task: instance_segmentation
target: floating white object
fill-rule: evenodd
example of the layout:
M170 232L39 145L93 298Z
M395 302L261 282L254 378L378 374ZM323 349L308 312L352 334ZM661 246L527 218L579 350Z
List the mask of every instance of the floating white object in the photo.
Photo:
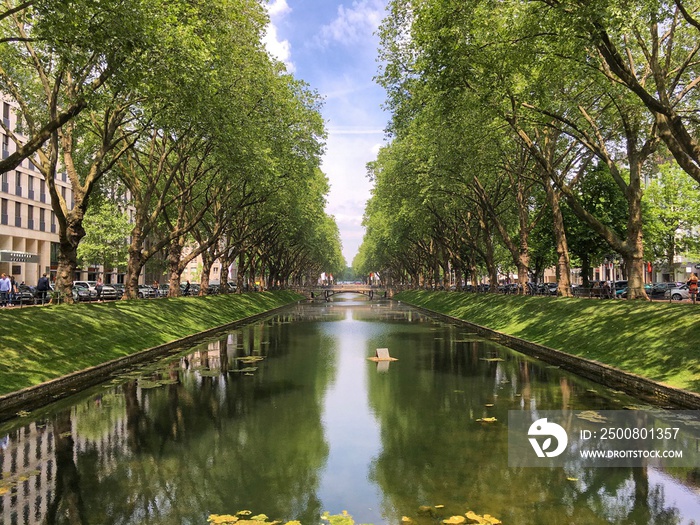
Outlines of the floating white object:
M381 361L396 361L397 359L390 356L388 348L377 348L374 357L369 357L368 359L376 362Z

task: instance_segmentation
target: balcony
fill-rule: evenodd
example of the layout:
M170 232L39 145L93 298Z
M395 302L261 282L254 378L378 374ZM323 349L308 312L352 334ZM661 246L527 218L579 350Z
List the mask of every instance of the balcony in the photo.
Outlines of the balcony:
M42 221L40 221L39 224L39 230L43 232L46 231L46 223Z
M35 200L35 194L34 190L30 189L29 191L28 189L28 198L32 200Z
M33 219L29 219L28 222L28 229L33 230L35 229L35 223Z
M16 186L15 192L15 196L16 195L21 197L22 195L22 187L20 186Z
M6 159L10 154L10 152L4 148L2 150L2 159Z
M51 224L51 233L56 233L56 224Z
M4 214L0 215L0 224L4 225L8 225L9 221L9 218L7 214Z
M9 187L8 182L2 182L2 192L8 193L9 191Z
M22 222L21 217L15 217L15 226L21 228L22 226Z

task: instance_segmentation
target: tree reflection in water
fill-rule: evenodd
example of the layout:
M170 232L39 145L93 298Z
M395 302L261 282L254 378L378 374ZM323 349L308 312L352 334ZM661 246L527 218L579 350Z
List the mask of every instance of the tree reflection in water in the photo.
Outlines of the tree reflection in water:
M439 323L397 304L370 304L363 298L362 303L309 305L235 331L125 377L117 386L102 388L46 410L45 420L15 422L0 453L4 472L0 485L0 523L179 525L204 522L209 514L228 514L246 508L279 519L296 519L314 525L323 511L340 512L346 507L324 508L330 503L354 503L347 510L362 521L398 523L403 515L433 523L437 517L418 513L418 506L442 504L440 518L472 511L491 514L510 524L613 523L666 525L690 522L700 498L687 490L685 505L677 504L678 491L698 485L698 469L678 469L662 472L639 468L508 468L507 410L614 409L634 401L478 338L461 328ZM400 359L382 372L364 358L383 346ZM351 476L355 487L343 480L346 491L378 498L359 509L354 497L324 485ZM236 371L247 366L239 357L263 356L252 376ZM377 431L348 427L350 423L375 425ZM484 426L475 419L496 416L497 422ZM328 473L331 464L341 465L350 471ZM362 412L344 415L348 408ZM329 408L340 412L329 418Z
M426 335L411 334L414 343L428 351L401 355L402 374L378 374L368 371L371 404L382 426L382 450L372 466L371 478L382 488L384 513L397 519L404 514L416 516L418 505L445 504L444 515L463 514L468 510L494 515L506 523L542 525L568 523L602 524L617 523L670 525L680 523L679 512L666 498L663 485L650 485L646 468L582 468L573 475L562 469L532 468L508 468L507 410L606 408L621 409L621 400L607 399L591 391L590 385L565 377L561 372L487 342L461 342L458 335L437 338L434 332ZM488 416L498 418L494 425L478 424L475 419ZM487 361L483 358L497 353L504 361ZM399 348L408 344L399 337L393 344Z

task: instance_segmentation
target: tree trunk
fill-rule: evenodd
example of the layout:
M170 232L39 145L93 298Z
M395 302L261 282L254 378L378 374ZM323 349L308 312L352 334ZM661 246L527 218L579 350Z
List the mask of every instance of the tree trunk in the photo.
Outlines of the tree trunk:
M169 276L169 297L176 297L180 296L180 290L181 274L180 263L182 252L182 245L176 240L170 243L168 254Z
M78 265L77 260L77 249L81 239L85 236L86 233L82 226L83 218L83 214L79 208L67 213L65 222L59 221L59 249L56 287L65 302L69 304L73 303L72 289L74 276Z
M649 300L644 288L644 254L642 224L642 190L639 182L634 183L635 179L630 183L629 214L626 243L628 250L624 253L625 265L628 276L628 290L627 295L629 300L638 299ZM639 176L635 180L640 181Z
M136 299L138 296L138 279L144 264L142 249L142 237L141 230L137 225L132 229L131 236L131 243L129 249L129 255L127 265L127 271L125 279L125 290L123 299Z
M202 271L200 279L200 289L199 296L207 295L209 287L210 277L210 272L213 262L213 261L207 249L201 254L202 260Z
M563 217L560 206L559 195L548 181L546 181L547 195L553 217L553 227L558 257L557 265L558 285L558 295L568 297L572 295L571 289L570 272L570 260L566 235Z
M245 257L242 252L239 256L238 261L237 284L237 293L239 294L243 293L244 280L243 275L244 277L244 267L245 269L244 263Z

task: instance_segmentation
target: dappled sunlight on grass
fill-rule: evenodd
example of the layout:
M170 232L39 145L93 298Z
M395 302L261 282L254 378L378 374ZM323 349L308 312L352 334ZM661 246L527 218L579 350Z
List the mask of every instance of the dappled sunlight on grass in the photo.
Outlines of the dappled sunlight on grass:
M591 359L677 387L700 392L700 308L691 305L654 302L538 297L440 292L410 291L399 294L397 298L405 302L423 307L572 354Z
M260 313L296 301L302 297L290 292L248 294L150 300L119 301L107 303L64 305L7 310L0 313L0 320L4 331L0 346L0 394L7 393L145 349Z

